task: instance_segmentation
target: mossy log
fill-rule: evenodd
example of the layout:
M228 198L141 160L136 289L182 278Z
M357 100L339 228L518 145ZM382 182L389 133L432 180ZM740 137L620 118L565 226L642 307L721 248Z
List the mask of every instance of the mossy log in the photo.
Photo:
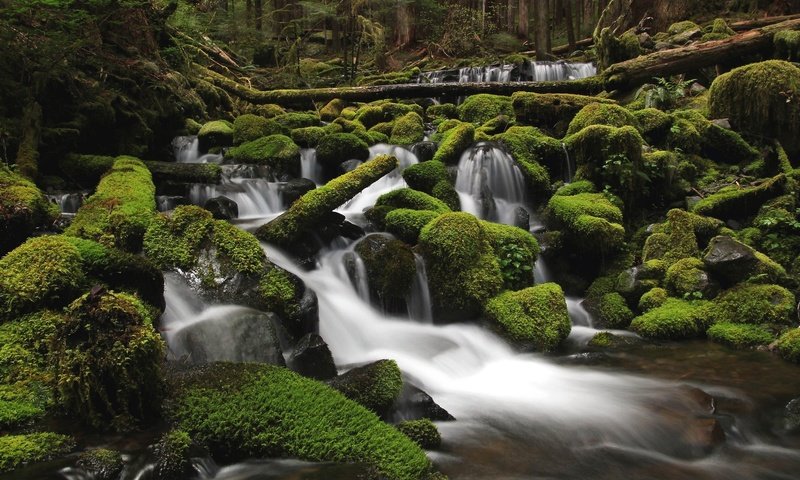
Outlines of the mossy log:
M254 104L276 104L288 107L308 108L315 102L327 102L336 98L348 101L368 102L388 98L433 98L445 96L466 96L484 93L507 95L517 91L525 91L541 93L567 93L591 95L603 91L602 83L595 77L580 80L543 82L493 82L405 84L372 86L276 90L264 91L249 88L211 70L203 69L201 74L206 76L208 80L228 92Z
M605 85L608 89L633 88L642 84L657 76L668 76L720 64L733 64L751 54L772 49L772 37L779 31L790 30L800 30L800 19L795 19L744 32L723 40L696 43L680 48L656 52L612 65L603 74Z
M165 182L178 183L208 183L219 184L221 179L221 168L216 164L184 163L153 161L145 161L144 163L151 173L155 184L161 184Z

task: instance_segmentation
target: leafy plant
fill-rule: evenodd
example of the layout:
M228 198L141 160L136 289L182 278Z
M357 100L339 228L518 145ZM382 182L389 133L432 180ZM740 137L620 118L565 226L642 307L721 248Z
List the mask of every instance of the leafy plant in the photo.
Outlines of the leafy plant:
M504 280L506 284L516 284L524 279L525 275L532 270L532 266L528 263L529 257L528 252L523 248L516 244L510 243L500 246L500 252L499 263Z
M656 85L647 90L640 90L636 97L644 92L645 106L649 108L656 108L664 110L674 109L680 99L685 97L688 88L696 79L678 80L672 80L662 77L655 77Z

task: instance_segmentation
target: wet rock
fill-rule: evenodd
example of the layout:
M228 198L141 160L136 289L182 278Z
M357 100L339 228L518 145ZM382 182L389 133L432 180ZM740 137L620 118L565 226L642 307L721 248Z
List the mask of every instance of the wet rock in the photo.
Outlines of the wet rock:
M703 260L709 271L724 284L733 285L749 277L757 266L758 261L753 250L744 244L728 236L717 236L711 240L708 250Z
M84 451L79 457L76 463L77 467L83 470L94 480L113 480L118 478L123 469L124 465L122 458L119 452L112 450L101 448Z
M405 383L400 394L393 404L390 419L391 423L397 423L403 421L426 418L433 421L451 421L456 419L452 415L436 403L429 394L413 385Z
M698 28L694 28L678 34L673 36L670 40L672 44L682 45L686 44L693 40L702 37L702 30Z
M391 360L379 360L363 366L354 368L330 381L329 385L354 401L371 410L383 418L385 418L399 395L403 385L401 373L395 361Z
M406 298L410 293L416 273L416 263L414 254L409 246L403 242L381 234L371 234L359 242L355 247L355 251L363 261L367 276L370 289L370 296L386 311L396 313L402 313L406 311Z
M431 160L435 154L438 147L435 142L418 142L412 146L411 150L417 157L420 162Z
M529 213L525 208L521 207L517 207L515 210L514 225L527 231L530 227L530 217Z
M356 159L350 159L341 163L340 166L341 172L349 172L354 170L364 162Z
M616 290L624 297L630 301L637 301L646 292L658 285L658 281L653 278L654 273L644 265L640 265L626 270L619 274L616 285Z
M682 441L691 447L691 448L707 452L724 443L726 437L723 429L718 420L714 418L698 418L688 422L682 436Z
M789 432L800 432L800 396L790 401L786 406L784 412L784 428Z
M337 376L337 371L331 353L327 345L319 334L309 333L299 340L295 348L288 361L288 366L296 372L306 377L313 378L319 380L327 380Z
M239 213L238 208L238 204L230 198L223 196L218 196L210 199L205 202L204 207L207 210L212 213L213 218L220 220L229 220L238 218Z
M306 193L316 188L316 184L312 180L303 178L289 180L286 184L283 185L282 190L283 199L285 204L289 205Z

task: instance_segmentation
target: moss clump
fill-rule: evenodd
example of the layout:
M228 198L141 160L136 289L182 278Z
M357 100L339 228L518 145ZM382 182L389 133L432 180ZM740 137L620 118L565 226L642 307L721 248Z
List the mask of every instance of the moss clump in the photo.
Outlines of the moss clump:
M800 32L792 30L783 30L774 35L773 40L775 49L776 57L782 60L793 62L800 60Z
M800 138L797 134L800 129L800 102L795 100L800 90L800 69L789 62L774 60L739 67L716 78L710 87L709 112L710 118L729 118L732 124L739 129L755 134L777 139L791 155L800 152Z
M709 296L709 285L710 281L708 275L705 271L705 266L702 260L694 257L689 257L677 261L667 269L665 282L667 288L674 296L681 297L688 295L698 295Z
M424 115L424 110L421 106L414 103L406 103L386 102L382 103L381 107L387 120L397 119L411 112L415 113L421 117Z
M205 123L198 132L199 148L203 151L207 151L212 148L217 147L224 147L233 145L234 125L224 120L218 120Z
M327 386L279 367L253 364L215 364L193 373L186 374L178 386L172 413L178 426L199 443L208 447L217 459L229 461L255 457L286 456L315 461L362 462L374 466L379 474L394 480L414 480L425 477L431 470L430 462L420 448L394 428L382 422L371 412Z
M430 194L436 185L443 181L449 183L450 179L446 165L439 161L432 160L412 165L406 168L403 172L403 177L406 182L411 188Z
M385 229L406 243L413 245L417 243L420 232L424 226L440 215L440 213L434 211L399 208L389 211L384 218Z
M507 339L523 347L545 352L554 350L563 342L570 333L571 327L563 292L558 284L546 283L515 292L506 292L492 299L487 303L485 313L490 322Z
M762 327L757 325L736 324L726 323L717 323L709 328L706 333L709 339L715 342L737 349L745 349L768 344L772 341L774 337L769 331Z
M695 23L687 20L688 21L682 21L672 24L668 27L667 32L670 36L672 36L687 32L693 30L700 30L700 26Z
M281 134L277 134L259 138L242 144L229 150L226 155L236 162L241 163L264 165L270 166L276 175L288 174L294 176L299 176L300 170L300 147L293 142L291 138Z
M500 115L504 115L512 118L514 114L511 98L507 96L494 95L490 94L478 94L468 97L458 108L459 117L462 121L480 125L485 123Z
M320 118L322 121L331 122L341 115L343 109L347 107L348 103L341 99L333 99L320 109Z
M245 114L237 117L233 123L233 144L238 145L256 140L262 137L284 133L286 129L279 123L275 120L269 119L251 114Z
M642 53L642 50L637 36L631 32L626 32L620 37L616 37L610 28L606 27L601 30L596 42L596 48L598 56L598 64L601 69L605 69L614 64L637 57Z
M446 213L451 211L449 207L443 202L423 192L407 188L402 188L385 193L380 196L376 202L376 207L386 207L433 211L439 213Z
M473 144L475 132L474 125L462 123L447 131L432 160L441 162L447 165L457 164L463 152Z
M529 232L518 227L487 222L482 222L483 226L487 233L489 241L498 259L504 281L504 289L517 290L533 285L533 267L539 253L539 245L534 236Z
M581 109L570 123L567 132L568 135L574 134L587 127L593 125L606 125L615 127L632 126L640 129L639 124L634 114L625 108L615 104L597 103L591 103Z
M624 298L619 293L613 292L602 296L599 305L598 319L602 325L608 328L616 329L627 328L631 321L635 316L628 306Z
M182 430L174 429L164 434L159 441L153 448L156 459L153 469L153 473L156 480L176 480L192 476L193 469L190 456L192 444L189 434Z
M315 126L320 126L320 117L314 113L290 112L274 117L274 120L280 125L290 130L300 128Z
M668 300L668 293L664 288L656 287L644 293L640 298L638 305L639 310L644 313L659 307L663 305Z
M141 161L132 157L118 157L109 173L103 177L94 193L79 210L70 226L64 231L67 235L95 240L107 246L114 246L127 251L136 252L140 250L143 236L155 215L155 189L150 171Z
M582 108L591 103L616 103L611 100L601 99L597 97L567 94L542 94L527 92L515 92L512 96L512 103L517 123L539 127L555 133L564 132L567 126Z
M782 194L786 183L786 177L783 173L763 182L756 186L748 187L731 186L723 188L717 192L702 199L692 207L692 212L703 215L711 216L723 219L732 218L743 218L755 214L765 202Z
M369 282L370 290L387 310L393 310L393 307L405 307L405 296L409 295L416 272L416 263L414 255L410 248L400 240L394 240L379 234L372 234L361 240L356 246L354 250L363 260Z
M776 344L777 350L781 357L791 362L800 363L800 328L793 328L780 336Z
M96 448L81 453L75 465L90 474L93 480L112 480L117 479L123 468L124 464L121 454L116 451L103 448Z
M684 258L699 256L700 244L704 244L723 227L719 220L709 218L694 214L678 209L672 209L667 214L667 221L663 224L656 226L653 234L648 237L643 248L642 257L645 262L653 260L661 260L668 266Z
M52 306L63 306L76 296L84 281L80 252L63 236L45 236L32 238L0 259L0 270L3 274L0 278L0 313L4 319L10 319L20 314Z
M379 360L360 367L355 368L331 380L329 384L350 399L379 415L386 414L400 393L403 385L401 371L394 360Z
M669 299L660 306L650 310L640 316L634 318L630 326L633 331L646 338L668 340L676 340L697 337L705 332L707 324L705 302L692 302L675 299Z
M424 137L424 125L421 116L414 112L410 112L394 121L394 126L389 139L389 143L397 145L410 145L422 141Z
M336 133L324 137L317 147L317 160L327 171L332 172L338 170L340 164L349 159L366 160L370 157L368 144L357 136L350 133Z
M565 160L563 147L560 141L542 134L538 129L531 127L521 127L515 126L502 133L494 136L491 140L500 142L509 152L518 164L526 178L529 190L534 198L544 198L550 191L550 171L556 176L561 173Z
M6 253L19 245L38 228L50 225L58 215L58 209L55 205L51 204L33 182L20 175L14 173L4 166L0 166L0 255Z
M568 234L569 241L585 252L595 252L599 250L608 253L617 249L623 244L625 231L621 224L622 220L622 212L615 206L602 194L581 193L573 196L553 196L548 203L549 215L550 220L556 228L566 230Z
M789 324L795 309L795 298L793 294L784 288L776 285L741 285L724 292L713 301L709 313L717 323L775 324Z
M70 452L74 447L74 440L70 437L54 433L47 432L43 433L35 433L24 435L8 435L0 437L0 472L10 471L31 463L47 461Z
M422 448L429 450L436 449L441 446L441 437L435 424L428 419L424 418L422 419L405 421L400 423L396 426L399 431L408 437Z
M632 112L638 124L638 129L646 141L652 144L662 144L668 134L673 122L673 118L668 114L656 108L646 108Z
M305 127L292 130L291 135L292 140L299 146L305 148L316 148L322 140L330 131L324 127Z
M445 319L454 318L475 317L480 313L485 302L499 292L503 284L503 277L495 255L489 242L489 237L482 223L470 214L457 212L443 214L427 224L422 230L419 237L419 248L425 260L430 284L435 315Z
M593 183L587 180L580 180L562 186L553 194L556 196L572 196L584 193L597 193L597 189Z
M365 128L369 129L376 125L385 121L385 116L381 106L369 104L361 107L356 111L354 120L360 122Z
M446 103L444 104L436 104L428 106L425 113L427 118L431 121L451 119L458 119L458 107L451 103Z

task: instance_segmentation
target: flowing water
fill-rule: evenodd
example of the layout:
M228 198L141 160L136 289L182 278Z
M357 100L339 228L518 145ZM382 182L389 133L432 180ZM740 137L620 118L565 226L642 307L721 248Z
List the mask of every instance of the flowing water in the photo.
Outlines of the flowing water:
M417 83L449 83L482 82L533 81L560 81L581 79L593 76L597 73L596 67L592 63L554 62L527 61L519 65L509 64L503 64L481 67L464 67L459 69L422 72L417 79Z

